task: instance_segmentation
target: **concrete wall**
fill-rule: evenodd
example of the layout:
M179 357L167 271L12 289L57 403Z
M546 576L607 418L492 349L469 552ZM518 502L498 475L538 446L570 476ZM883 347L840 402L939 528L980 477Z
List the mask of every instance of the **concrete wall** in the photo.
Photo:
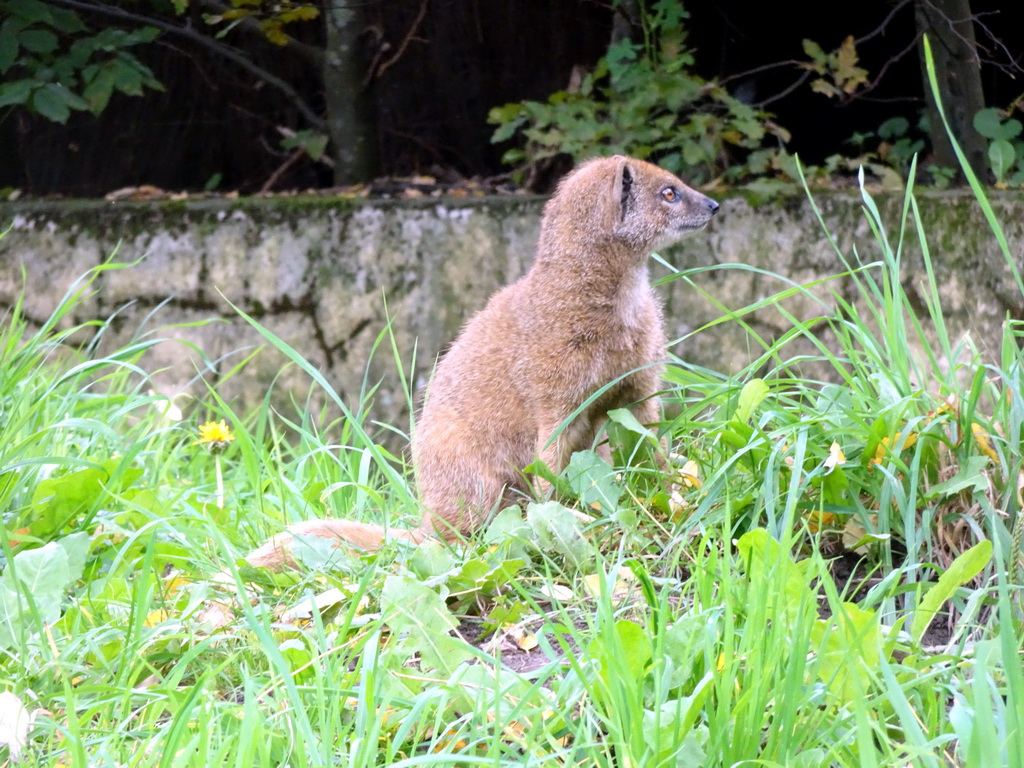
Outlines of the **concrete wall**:
M308 376L291 365L234 311L228 301L249 313L312 361L353 407L365 382L382 383L374 398L373 416L404 430L409 420L389 337L373 351L389 318L400 361L419 390L425 382L436 355L493 290L520 275L530 265L543 201L532 197L368 202L318 198L180 201L151 203L85 201L0 203L0 227L12 226L0 243L0 312L13 303L25 284L24 312L34 323L44 322L74 279L110 258L138 265L101 274L94 294L76 308L74 321L116 316L103 344L109 349L147 331L166 340L142 360L165 392L200 387L199 374L244 411L274 387L276 402L303 401L311 390ZM789 287L787 280L805 284L846 270L804 196L794 196L751 207L741 196L724 199L722 213L709 229L662 255L682 271L737 262L753 269L714 268L661 286L674 354L723 373L737 372L761 352L755 334L769 342L792 327L782 312L773 307L745 317L751 332L732 322L694 333L729 310L737 311ZM956 193L919 194L920 213L938 276L947 324L955 334L969 332L976 343L996 349L1004 316L1024 318L1024 300L974 198ZM881 257L857 193L831 192L815 198L842 254L869 262ZM1018 265L1024 252L1024 196L997 192L992 201ZM923 312L923 269L913 225L904 245L903 283ZM898 239L902 194L876 196L893 243ZM793 297L781 305L798 318L818 317L828 310L809 297ZM825 286L853 298L856 287L847 277ZM223 380L247 354L263 347L245 369ZM657 279L672 274L657 263L651 271Z

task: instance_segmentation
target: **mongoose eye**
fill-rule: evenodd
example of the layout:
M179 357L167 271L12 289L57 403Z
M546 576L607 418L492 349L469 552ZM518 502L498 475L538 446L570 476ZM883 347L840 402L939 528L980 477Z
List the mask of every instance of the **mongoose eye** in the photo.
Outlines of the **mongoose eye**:
M666 187L661 191L661 195L665 201L670 202L676 202L679 198L679 193L675 188L671 187Z

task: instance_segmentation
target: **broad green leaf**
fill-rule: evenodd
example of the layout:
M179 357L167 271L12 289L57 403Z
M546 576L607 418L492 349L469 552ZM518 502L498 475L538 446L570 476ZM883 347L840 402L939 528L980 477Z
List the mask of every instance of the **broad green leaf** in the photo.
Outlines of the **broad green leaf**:
M30 103L30 108L44 117L58 123L65 123L69 116L72 108L78 108L78 103L83 108L87 108L86 102L71 92L66 88L55 83L47 83L33 91Z
M29 531L34 535L42 538L53 534L72 522L76 516L94 507L110 492L118 493L132 487L142 475L143 469L128 466L122 467L123 461L117 457L101 461L97 466L71 472L67 474L42 480L33 492L32 501L34 512Z
M496 595L493 606L484 619L482 626L483 631L488 634L506 625L517 623L532 612L530 606L523 600L513 600L508 597L508 593Z
M446 580L445 584L451 592L462 593L478 589L491 571L491 567L484 560L477 558L466 561Z
M1001 121L1000 111L996 108L991 107L980 110L973 117L973 126L976 131L983 136L990 139L999 138L1001 133Z
M873 672L880 662L882 651L882 637L879 617L874 611L864 610L852 603L843 603L830 619L815 621L811 631L811 639L818 649L818 662L817 669L819 677L842 702L849 703L864 695L871 684Z
M704 764L704 754L703 745L707 743L708 733L707 728L702 724L696 724L708 695L712 689L715 673L709 671L696 685L689 696L685 696L663 703L656 713L649 710L644 711L644 724L645 738L649 744L662 744L675 755L674 764L680 766L695 766ZM686 734L682 743L677 746L681 732ZM660 760L658 764L666 764ZM664 758L670 757L663 753Z
M19 48L18 39L14 33L7 29L0 29L0 74L4 73L13 65L17 58ZM13 103L23 103L21 100ZM4 86L12 84L5 83Z
M991 142L988 149L988 156L991 167L995 175L997 180L1001 181L1005 175L1012 167L1015 161L1015 152L1014 148L1010 142L1004 139L998 139Z
M114 78L109 68L105 66L98 69L92 79L87 82L82 95L89 105L90 111L95 115L101 114L108 104L113 92L114 84Z
M424 541L416 547L409 560L408 568L423 581L429 581L450 571L454 565L454 561L447 547L442 542L432 538Z
M990 561L992 553L992 541L983 540L957 557L935 585L928 589L914 613L910 631L913 638L919 643L930 623L941 606L955 594L956 590L976 576Z
M808 39L803 39L802 44L804 52L816 63L823 64L827 60L827 56L819 44L812 40Z
M126 34L124 40L124 45L128 46L132 45L148 43L152 42L161 35L161 31L157 27L149 26L143 26ZM147 67L136 61L136 65L145 70L149 71Z
M130 59L120 58L111 61L110 70L114 88L128 95L137 96L143 95L143 75Z
M646 673L646 669L652 655L650 639L646 630L632 621L621 619L614 624L614 636L603 633L596 636L589 646L589 652L592 657L600 660L601 668L600 674L608 689L614 688L616 677L626 676L622 683L631 687L641 685Z
M49 11L51 15L51 23L54 28L61 32L69 34L82 32L86 30L86 26L76 14L70 10L56 7L50 7Z
M969 490L973 492L983 492L988 488L988 482L983 474L989 460L986 456L971 456L961 463L959 472L953 477L929 488L926 498L930 500L945 498Z
M888 119L879 126L878 133L879 137L887 141L893 141L906 135L910 128L910 122L904 117L901 116Z
M740 392L734 419L747 424L756 409L769 393L769 388L762 378L755 378L745 384Z
M412 577L405 575L390 575L385 581L381 595L381 608L385 622L395 637L401 650L409 656L419 654L421 666L426 669L439 669L449 676L459 664L472 656L463 642L449 635L457 625L440 594Z
M58 47L58 39L54 33L44 29L27 29L22 31L18 38L20 46L25 49L34 53L43 54L52 53Z
M502 561L496 566L489 565L485 573L475 576L472 586L477 590L485 595L491 595L500 587L506 586L525 565L526 560L511 558ZM456 579L452 584L457 584L461 573L456 575Z
M610 410L607 415L609 420L620 425L629 431L641 436L655 439L656 435L636 418L632 411L623 408Z
M991 140L1008 140L1016 138L1021 132L1022 127L1020 122L1016 120L1005 120L1000 109L989 107L979 111L973 118L973 126L978 133Z
M61 601L64 591L72 584L71 571L67 551L55 542L50 542L43 547L18 553L14 559L14 568L7 567L2 578L4 584L11 590L30 594L39 611L40 617L45 623L54 623L60 616Z
M530 503L527 508L527 520L533 531L539 548L546 551L554 551L567 558L577 570L590 559L592 552L582 533L580 522L571 510L557 502L551 501L544 503Z
M614 468L595 452L589 450L574 453L564 473L573 491L584 505L590 509L610 515L616 511L623 489L616 480Z
M458 667L444 686L451 698L445 704L456 711L469 712L486 712L493 721L504 725L523 715L523 709L531 699L531 681L499 665L481 664L465 664Z
M737 546L748 581L748 595L751 599L766 600L769 611L777 604L776 595L780 596L783 609L789 613L796 613L801 605L813 600L805 567L795 562L790 554L762 527L748 532L739 538Z
M52 17L51 8L45 3L38 0L8 0L4 4L8 12L23 19L28 22L33 23L52 23Z
M59 539L56 543L63 548L67 556L69 585L75 582L82 576L90 547L90 536L84 532L78 532Z
M708 617L699 613L683 614L663 632L663 653L672 661L675 666L684 671L689 669L695 660L701 657L703 650L702 634Z
M529 559L528 544L531 538L531 527L523 517L522 509L516 506L504 509L496 515L489 525L484 536L484 540L487 544L499 547L510 557L523 560Z
M40 84L39 81L32 79L22 79L16 81L0 84L0 107L12 105L21 105L27 103L31 95L33 89Z
M642 719L644 742L654 752L652 765L674 765L680 768L692 766L702 766L707 764L707 756L704 748L709 738L709 729L702 724L693 729L685 728L680 724L680 713L685 711L689 704L688 698L666 701L656 710L644 709Z
M315 134L306 141L303 146L304 150L308 156L314 160L320 160L324 155L330 138L325 134Z

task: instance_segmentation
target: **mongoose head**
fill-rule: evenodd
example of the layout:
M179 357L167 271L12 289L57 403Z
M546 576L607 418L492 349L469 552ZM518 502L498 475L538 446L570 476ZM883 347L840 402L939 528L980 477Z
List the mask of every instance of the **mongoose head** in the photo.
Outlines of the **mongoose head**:
M623 156L594 159L583 163L562 180L546 211L548 219L560 230L570 229L579 239L595 243L616 242L645 257L652 251L674 243L685 235L703 228L719 210L718 203L684 184L678 177L650 163Z

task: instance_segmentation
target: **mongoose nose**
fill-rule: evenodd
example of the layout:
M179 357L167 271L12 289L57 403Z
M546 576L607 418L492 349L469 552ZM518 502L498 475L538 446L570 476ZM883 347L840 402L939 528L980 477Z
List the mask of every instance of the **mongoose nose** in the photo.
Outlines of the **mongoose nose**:
M716 201L710 198L706 198L706 204L708 209L713 216L718 212L720 206Z

